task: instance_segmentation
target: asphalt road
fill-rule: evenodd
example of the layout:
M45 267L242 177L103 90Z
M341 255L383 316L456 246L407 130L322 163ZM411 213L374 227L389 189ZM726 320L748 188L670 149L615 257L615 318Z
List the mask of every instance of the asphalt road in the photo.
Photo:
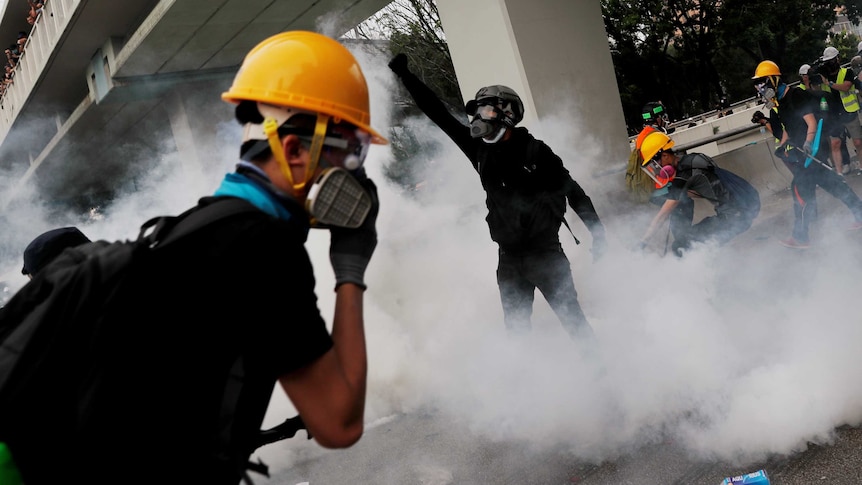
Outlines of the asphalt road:
M765 469L773 485L805 485L818 484L851 485L862 484L862 428L846 426L838 427L828 444L808 444L807 449L788 456L778 456L742 466L733 463L695 459L670 439L625 450L614 459L595 463L579 460L564 452L533 452L528 444L510 441L500 442L476 437L469 429L448 424L432 411L393 416L369 425L360 442L346 450L323 450L307 441L302 431L297 438L269 446L263 456L273 465L272 456L289 456L289 464L273 466L272 478L268 481L261 479L255 482L283 485L396 484L443 485L457 484L644 485L719 485L724 477ZM764 197L762 215L751 229L732 243L737 246L763 245L778 251L791 251L776 245L776 238L788 236L792 217L789 191ZM829 213L841 204L818 190L818 202L821 213ZM862 176L854 176L847 179L858 193L862 193Z

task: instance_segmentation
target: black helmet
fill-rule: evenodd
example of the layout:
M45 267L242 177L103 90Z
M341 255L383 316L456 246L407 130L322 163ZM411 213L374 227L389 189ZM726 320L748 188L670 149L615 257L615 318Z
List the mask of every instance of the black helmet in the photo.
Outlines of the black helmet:
M473 100L468 101L465 108L468 115L475 116L478 105L490 105L497 106L505 115L504 121L512 127L524 119L524 107L521 99L516 92L507 86L499 85L492 85L480 89Z
M646 124L660 118L666 123L668 121L666 109L661 102L650 102L645 104L642 110L642 121Z

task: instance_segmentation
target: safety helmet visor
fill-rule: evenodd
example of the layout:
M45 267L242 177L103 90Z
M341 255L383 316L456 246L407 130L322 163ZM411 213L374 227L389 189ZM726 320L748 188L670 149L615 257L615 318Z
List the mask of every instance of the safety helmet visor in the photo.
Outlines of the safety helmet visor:
M641 168L656 184L656 188L662 188L673 180L675 173L674 168L670 165L662 165L661 161L662 155L665 153L663 149L654 157L643 164Z

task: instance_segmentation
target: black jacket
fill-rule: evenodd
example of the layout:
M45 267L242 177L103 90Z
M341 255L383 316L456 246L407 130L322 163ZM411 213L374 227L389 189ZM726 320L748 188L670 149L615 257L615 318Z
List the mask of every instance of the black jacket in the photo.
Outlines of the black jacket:
M559 232L566 208L566 199L596 239L604 239L604 229L590 199L578 183L572 178L559 157L543 142L534 138L524 127L515 128L508 140L490 144L471 136L469 127L450 113L442 102L423 82L410 72L400 73L401 80L421 110L450 137L468 158L479 175L483 187L486 192L487 217L491 238L503 248L513 250L547 249L559 246Z

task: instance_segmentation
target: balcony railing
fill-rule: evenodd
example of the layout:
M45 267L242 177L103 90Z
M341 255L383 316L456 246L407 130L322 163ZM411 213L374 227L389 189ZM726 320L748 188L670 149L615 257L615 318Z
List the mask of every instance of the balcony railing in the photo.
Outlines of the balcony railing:
M5 139L17 117L26 103L79 5L82 0L49 0L34 24L24 46L24 50L15 67L13 81L7 88L0 101L0 144Z

